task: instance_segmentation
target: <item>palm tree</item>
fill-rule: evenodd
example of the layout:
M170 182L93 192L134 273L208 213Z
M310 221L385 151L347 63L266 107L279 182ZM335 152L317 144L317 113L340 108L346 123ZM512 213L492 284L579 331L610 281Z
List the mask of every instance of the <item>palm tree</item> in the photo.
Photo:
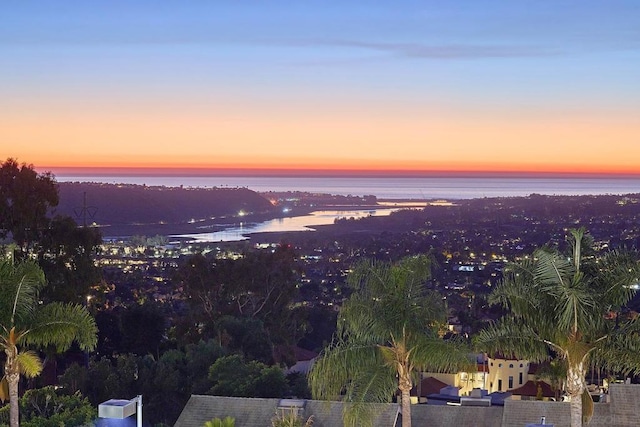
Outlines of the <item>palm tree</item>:
M536 377L548 380L552 390L553 390L556 401L560 398L560 392L563 388L563 383L567 376L567 372L565 360L561 359L553 359L539 366L538 370L536 373Z
M38 296L45 283L44 273L36 263L29 260L16 263L9 260L0 260L0 348L5 352L4 375L1 381L0 396L5 401L8 395L10 403L10 426L15 427L19 426L19 412L18 387L20 376L35 377L42 371L42 362L34 350L25 350L24 347L41 348L52 346L59 351L67 350L75 340L82 350L90 350L95 347L97 340L97 330L94 320L85 308L78 305L55 303L41 305Z
M501 305L510 312L479 334L475 339L479 348L492 353L500 353L534 361L543 361L559 358L566 370L565 388L571 403L571 427L581 426L583 419L583 401L592 408L592 400L586 391L585 376L590 364L608 368L625 374L640 371L640 323L630 318L626 321L620 313L633 295L640 278L640 267L636 254L628 251L611 251L601 256L584 256L583 252L591 250L591 240L583 228L570 231L571 254L567 255L549 248L538 249L531 257L505 268L503 281L490 296L490 303ZM590 415L588 409L585 413L587 422ZM612 315L616 320L608 320Z
M411 427L410 394L417 371L421 369L446 370L469 365L468 353L460 342L445 342L437 336L438 323L446 321L446 310L440 296L425 289L424 283L430 276L430 259L424 256L406 258L395 264L371 261L362 262L355 267L347 280L354 292L339 311L336 342L326 349L314 365L309 377L312 393L315 398L337 400L342 396L346 403L344 417L345 425L371 425L373 417L370 403L389 402L399 389L401 395L402 427Z

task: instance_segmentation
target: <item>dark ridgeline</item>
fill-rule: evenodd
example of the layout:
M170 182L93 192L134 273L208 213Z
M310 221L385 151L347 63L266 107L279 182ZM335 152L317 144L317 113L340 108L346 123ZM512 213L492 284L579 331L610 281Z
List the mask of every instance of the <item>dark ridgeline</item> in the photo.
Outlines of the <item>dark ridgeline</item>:
M78 224L83 224L86 215L86 224L94 223L104 227L103 235L108 236L139 234L152 234L194 232L197 227L213 226L209 221L214 217L236 216L241 211L250 214L262 214L271 212L273 208L269 201L257 193L246 188L190 188L96 183L58 182L60 202L55 210L55 214L69 215L75 219Z

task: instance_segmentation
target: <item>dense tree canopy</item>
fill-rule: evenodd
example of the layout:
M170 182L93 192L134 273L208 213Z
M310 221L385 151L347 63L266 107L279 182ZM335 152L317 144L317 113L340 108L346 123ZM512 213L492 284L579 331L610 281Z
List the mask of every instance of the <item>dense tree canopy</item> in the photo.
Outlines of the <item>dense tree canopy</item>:
M27 390L20 399L21 427L50 427L90 425L95 419L97 415L97 407L79 393L70 394L53 386L48 386L43 388ZM7 419L8 411L3 407L0 411L0 420Z
M175 280L182 285L189 310L181 323L177 327L180 337L186 337L193 342L201 339L216 338L246 352L260 348L251 349L246 339L254 339L253 345L261 344L265 339L268 346L283 344L294 344L300 337L301 320L298 311L292 309L291 305L297 293L295 255L292 249L286 245L280 245L273 251L248 251L240 259L211 259L201 255L194 255L179 267ZM261 333L260 337L252 336L256 333Z
M52 301L71 302L81 304L85 303L87 297L91 292L91 288L101 282L101 271L95 264L96 251L102 241L100 233L97 228L85 227L78 227L73 218L56 216L51 220L48 230L43 233L35 249L38 256L38 262L43 269L47 278L48 285L43 291L42 296L45 301Z

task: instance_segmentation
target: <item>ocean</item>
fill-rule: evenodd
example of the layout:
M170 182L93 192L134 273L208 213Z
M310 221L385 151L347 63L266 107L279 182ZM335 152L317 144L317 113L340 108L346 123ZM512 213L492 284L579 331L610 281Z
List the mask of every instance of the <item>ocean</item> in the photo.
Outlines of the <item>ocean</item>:
M527 196L533 193L548 195L582 195L623 194L640 193L640 178L535 178L501 177L497 178L479 177L474 178L434 177L285 177L213 176L97 176L57 175L56 180L60 182L76 181L175 187L245 187L258 192L269 192L300 191L304 192L359 196L374 195L383 200L400 200L467 199L491 197L508 197Z

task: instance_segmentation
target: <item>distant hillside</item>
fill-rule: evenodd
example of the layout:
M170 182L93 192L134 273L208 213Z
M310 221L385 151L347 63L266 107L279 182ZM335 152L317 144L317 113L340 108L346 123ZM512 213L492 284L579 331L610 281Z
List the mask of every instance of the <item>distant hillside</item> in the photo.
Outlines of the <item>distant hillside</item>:
M91 183L75 183L59 182L60 202L54 213L71 216L81 225L83 221L82 211L84 194L86 194L87 216L87 223L95 223L106 228L102 234L151 234L158 232L151 226L168 225L179 232L184 232L185 228L194 228L193 223L206 225L212 217L235 216L240 210L249 213L265 213L272 210L272 204L259 194L246 188L192 188L154 187L134 185ZM136 232L135 227L142 228Z

